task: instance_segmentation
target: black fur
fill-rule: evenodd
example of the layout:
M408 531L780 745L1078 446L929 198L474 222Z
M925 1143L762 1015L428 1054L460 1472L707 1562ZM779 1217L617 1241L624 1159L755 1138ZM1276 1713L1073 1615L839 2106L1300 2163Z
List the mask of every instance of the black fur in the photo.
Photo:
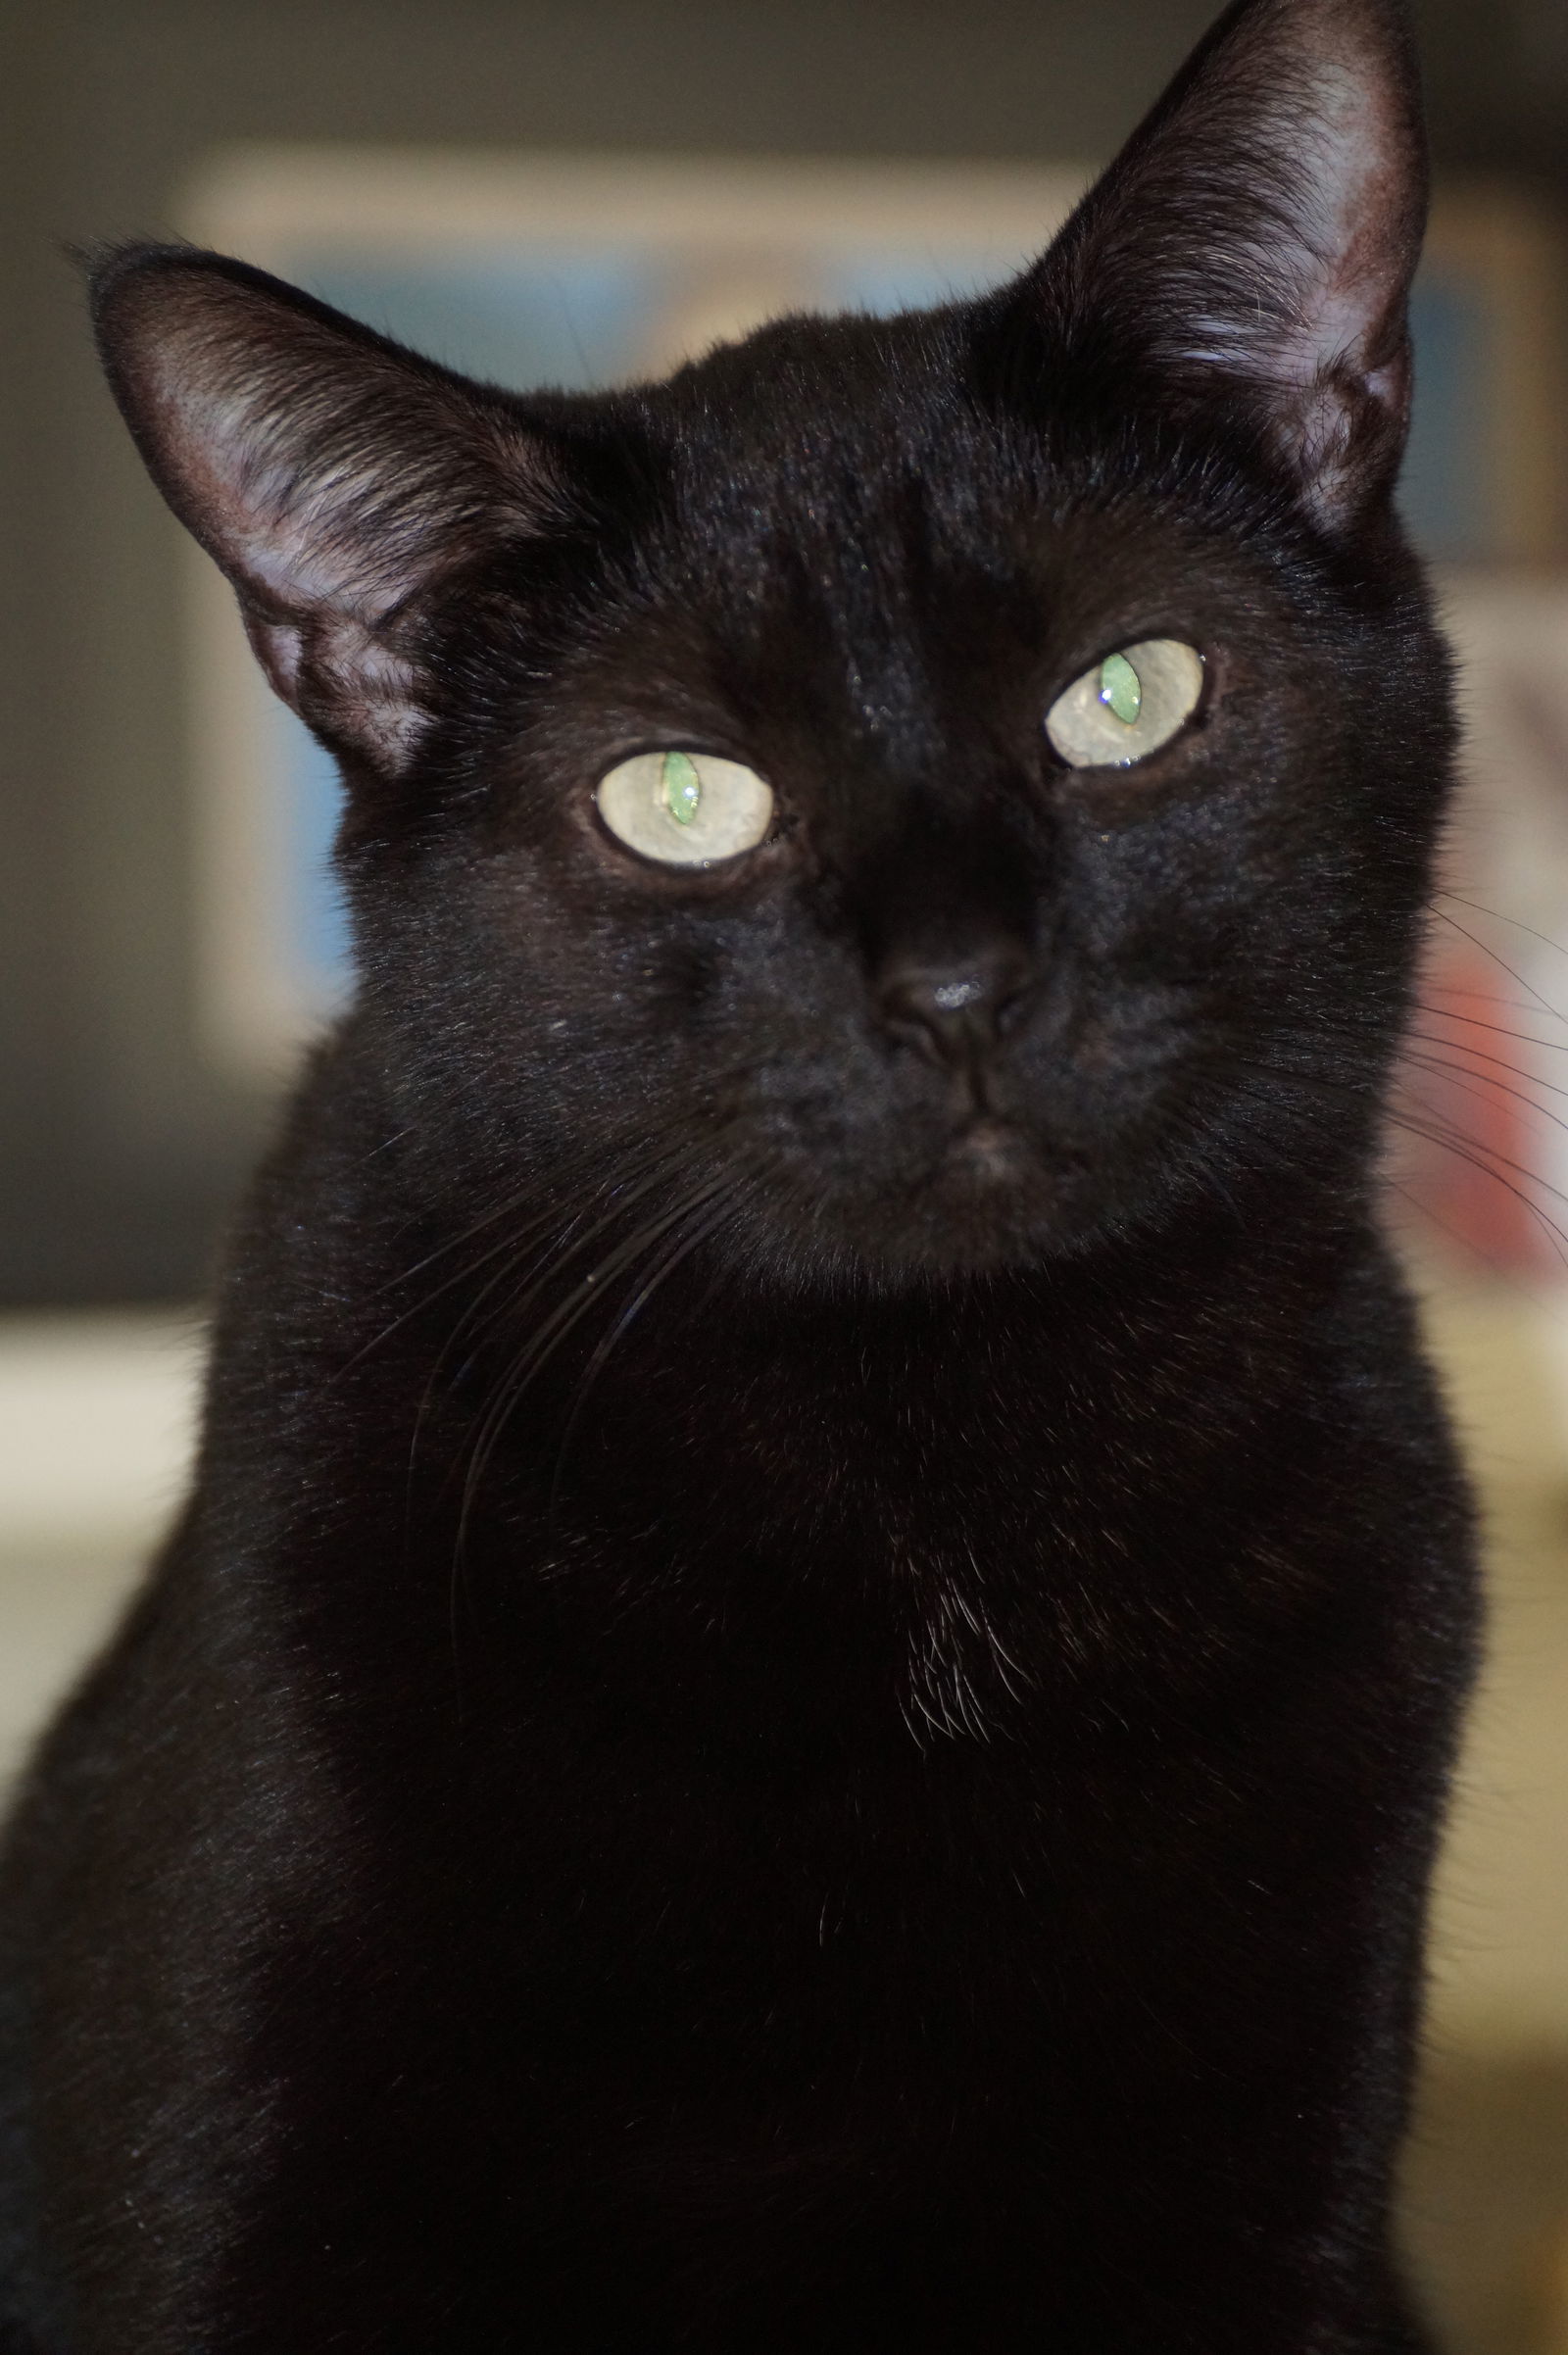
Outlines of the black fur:
M1395 0L1243 0L1038 270L995 298L891 321L788 319L654 386L604 398L516 400L450 377L241 265L180 249L126 249L96 277L108 369L157 479L234 580L269 673L342 756L360 999L316 1059L242 1222L220 1295L201 1460L186 1515L128 1626L43 1748L8 1847L0 1989L0 2345L35 2355L433 2355L434 2350L785 2355L1412 2355L1426 2344L1393 2274L1387 2217L1419 2005L1424 1890L1474 1637L1467 1501L1400 1284L1377 1232L1374 1160L1450 766L1446 662L1390 501L1408 390L1402 311L1424 204L1412 64ZM661 743L712 749L771 780L781 822L760 850L710 872L653 868L611 840L592 790L612 762ZM1108 651L1160 635L1200 647L1208 678L1197 722L1136 769L1068 769L1049 750L1043 714Z

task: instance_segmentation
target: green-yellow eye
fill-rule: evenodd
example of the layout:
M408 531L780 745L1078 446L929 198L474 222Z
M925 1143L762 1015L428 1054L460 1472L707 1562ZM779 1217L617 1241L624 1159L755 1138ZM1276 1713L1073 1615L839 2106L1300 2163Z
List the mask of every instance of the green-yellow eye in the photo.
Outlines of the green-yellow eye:
M1171 639L1137 643L1109 656L1073 683L1051 709L1045 725L1052 745L1062 759L1075 767L1127 766L1140 761L1171 740L1193 716L1202 696L1203 658L1191 646Z
M1136 724L1141 714L1143 698L1142 682L1137 671L1124 654L1113 654L1102 664L1100 679L1100 699L1125 726L1131 727Z
M661 772L661 800L672 818L683 827L689 827L697 820L702 799L702 783L696 766L687 754L676 751L663 754Z
M767 784L750 767L707 753L673 750L640 755L616 765L601 779L595 797L605 825L621 843L644 858L669 865L700 867L736 858L765 841L772 825L773 796Z

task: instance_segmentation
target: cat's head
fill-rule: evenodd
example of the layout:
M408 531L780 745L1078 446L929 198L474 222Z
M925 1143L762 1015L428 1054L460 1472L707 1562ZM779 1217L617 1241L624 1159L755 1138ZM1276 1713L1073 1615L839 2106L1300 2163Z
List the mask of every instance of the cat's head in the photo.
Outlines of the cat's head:
M736 1264L807 1280L855 1268L893 1283L1088 1251L1219 1199L1263 1209L1297 1184L1355 1182L1401 1007L1449 759L1446 666L1391 506L1411 389L1405 308L1426 204L1416 76L1397 0L1241 0L1032 270L992 296L918 315L780 321L655 385L601 397L515 397L457 378L240 264L179 248L128 248L98 272L99 334L116 394L169 501L230 576L270 681L341 758L349 793L341 852L362 958L362 1030L434 1189L500 1200L552 1163L589 1198L621 1184Z

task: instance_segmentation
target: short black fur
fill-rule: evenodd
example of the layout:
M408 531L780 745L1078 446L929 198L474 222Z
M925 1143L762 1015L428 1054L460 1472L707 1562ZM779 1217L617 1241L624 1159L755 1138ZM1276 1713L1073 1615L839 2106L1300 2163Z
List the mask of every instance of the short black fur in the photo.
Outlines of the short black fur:
M1390 2183L1413 2065L1426 1886L1475 1626L1466 1494L1376 1213L1380 1104L1405 1009L1451 761L1447 663L1391 500L1409 394L1404 307L1425 203L1414 70L1396 0L1242 0L1037 269L994 297L890 320L792 319L627 393L516 399L448 375L242 265L180 248L126 248L95 274L107 369L157 481L234 582L268 674L341 757L360 994L314 1061L239 1228L220 1292L199 1470L181 1525L125 1629L42 1748L9 1838L0 1920L0 2346L18 2355L432 2355L432 2349L851 2355L1413 2355L1427 2344L1390 2258ZM720 867L657 867L611 836L593 791L612 763L671 744L749 763L776 792L772 835ZM1193 721L1133 768L1069 766L1042 723L1071 681L1117 649L1166 637L1205 657Z

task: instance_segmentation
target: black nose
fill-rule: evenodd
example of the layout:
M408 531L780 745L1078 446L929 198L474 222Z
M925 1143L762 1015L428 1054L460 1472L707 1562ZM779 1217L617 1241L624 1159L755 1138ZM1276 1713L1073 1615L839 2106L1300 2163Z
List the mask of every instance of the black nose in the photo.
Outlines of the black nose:
M880 977L879 1005L885 1026L935 1060L956 1068L968 1068L991 1054L1020 1009L1033 975L1028 961L1019 950L999 947L933 962L903 960L888 966Z

